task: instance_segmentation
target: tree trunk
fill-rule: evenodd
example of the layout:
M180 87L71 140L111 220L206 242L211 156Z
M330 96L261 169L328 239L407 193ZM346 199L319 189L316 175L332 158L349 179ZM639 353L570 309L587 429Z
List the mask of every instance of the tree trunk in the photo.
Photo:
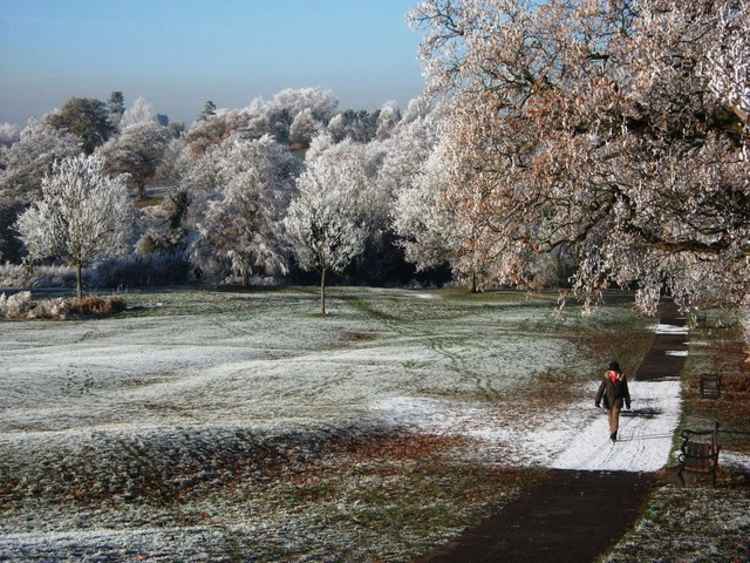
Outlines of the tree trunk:
M478 289L477 274L475 269L473 272L472 270L472 280L471 293L474 294L478 293Z
M326 301L325 286L326 270L324 267L321 271L320 293L321 305L321 315L325 317L326 315Z
M78 299L82 299L82 267L80 263L76 263L76 281L77 295Z

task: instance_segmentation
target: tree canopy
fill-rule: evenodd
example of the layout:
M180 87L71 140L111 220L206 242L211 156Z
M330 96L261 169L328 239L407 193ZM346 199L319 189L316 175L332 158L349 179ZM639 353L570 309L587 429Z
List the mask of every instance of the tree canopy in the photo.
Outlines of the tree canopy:
M110 120L110 111L106 104L100 100L93 98L87 98L73 97L66 101L59 111L51 113L47 118L48 123L57 129L66 131L77 136L81 141L83 151L87 154L91 154L99 146L105 143L114 132L115 128Z
M444 137L448 183L456 190L468 184L491 187L494 212L488 226L502 246L497 255L497 282L522 283L532 253L565 247L578 258L574 289L591 302L609 283L637 286L639 303L644 310L654 310L662 287L668 287L684 308L704 299L739 302L746 296L750 277L750 204L748 104L750 97L747 50L750 39L750 11L743 0L689 2L661 0L599 2L559 0L537 3L515 0L427 0L412 11L411 22L426 29L422 50L430 92L452 100Z

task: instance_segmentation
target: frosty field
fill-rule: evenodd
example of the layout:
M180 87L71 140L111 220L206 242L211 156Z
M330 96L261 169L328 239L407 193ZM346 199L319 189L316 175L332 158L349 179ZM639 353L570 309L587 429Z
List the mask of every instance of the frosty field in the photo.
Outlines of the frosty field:
M616 354L636 366L652 335L621 298L586 318L573 306L561 318L555 315L555 296L495 292L474 298L456 292L336 288L331 292L329 319L317 316L316 292L299 289L247 292L185 291L126 295L130 310L116 318L96 321L0 323L0 507L0 558L226 559L373 559L404 560L417 555L480 518L490 505L511 497L565 450L587 420L579 414L581 401L591 401L591 383L608 357Z

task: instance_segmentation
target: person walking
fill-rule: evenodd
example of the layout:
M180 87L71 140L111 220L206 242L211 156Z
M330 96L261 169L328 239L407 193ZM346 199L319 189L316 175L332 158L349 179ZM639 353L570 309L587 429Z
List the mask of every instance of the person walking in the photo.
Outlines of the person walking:
M595 400L595 405L598 409L603 399L605 407L608 411L610 439L614 444L617 439L617 434L619 427L619 420L620 412L624 403L627 409L630 409L631 400L626 377L620 368L618 362L612 361L601 382Z

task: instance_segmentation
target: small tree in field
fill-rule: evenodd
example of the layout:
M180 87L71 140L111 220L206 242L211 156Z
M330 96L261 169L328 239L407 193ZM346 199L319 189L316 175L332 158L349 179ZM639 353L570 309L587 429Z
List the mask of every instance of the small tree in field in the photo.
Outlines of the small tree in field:
M328 271L339 272L345 268L353 258L362 252L368 232L359 219L360 212L358 201L366 185L366 171L362 159L358 157L358 152L353 150L324 153L310 163L298 182L299 192L291 204L285 221L288 237L301 267L307 270L317 270L321 272L321 315L326 316L325 299L326 275Z
M127 248L128 208L127 187L123 177L110 178L104 173L102 160L96 157L76 156L54 163L52 174L45 177L42 182L42 198L21 215L16 226L27 248L32 259L61 258L76 267L77 295L81 297L81 271L97 258L119 254Z

